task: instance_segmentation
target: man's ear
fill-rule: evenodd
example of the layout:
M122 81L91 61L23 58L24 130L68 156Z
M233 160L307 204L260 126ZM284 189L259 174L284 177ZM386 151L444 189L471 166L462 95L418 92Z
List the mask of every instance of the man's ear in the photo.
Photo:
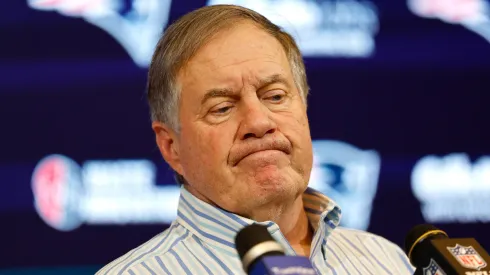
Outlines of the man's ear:
M160 122L154 121L152 124L152 128L155 134L156 138L156 142L162 155L166 162L170 165L173 170L182 175L183 171L181 164L180 158L179 143L178 136L174 130L167 125Z

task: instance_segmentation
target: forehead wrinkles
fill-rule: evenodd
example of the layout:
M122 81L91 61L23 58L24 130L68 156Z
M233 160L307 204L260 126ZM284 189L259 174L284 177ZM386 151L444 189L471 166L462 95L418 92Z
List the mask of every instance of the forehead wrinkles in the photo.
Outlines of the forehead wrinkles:
M185 89L193 86L199 89L206 88L229 88L237 91L247 85L257 86L262 78L275 74L282 75L288 77L288 63L277 59L273 59L271 55L265 56L249 59L230 60L230 64L221 62L212 64L207 64L196 61L193 66L189 66L187 70L183 71L181 80L185 80ZM233 69L234 66L239 66L240 68L236 70Z
M281 57L280 53L285 53L281 44L274 37L255 25L250 23L242 23L235 27L223 31L217 34L212 38L197 51L195 56L189 60L189 63L196 63L213 65L225 62L229 64L237 64L241 61L250 60L268 56L274 58ZM239 56L236 52L240 52Z
M225 85L229 88L239 88L235 86L242 84L243 87L244 82L252 82L263 74L279 73L285 75L289 75L288 71L289 63L285 52L281 44L274 37L252 24L244 24L218 34L214 37L200 49L196 53L189 61L186 65L182 67L178 75L178 79L182 86L195 86L200 89L200 84L214 82L218 85ZM232 66L240 66L239 70L233 70Z
M190 71L213 72L222 70L234 66L243 65L252 64L249 66L253 66L255 62L260 62L277 64L279 66L287 64L287 59L285 54L281 55L280 49L274 48L267 49L263 47L258 47L250 46L252 47L243 46L240 48L230 49L227 51L222 51L217 49L212 52L217 52L218 54L214 56L207 56L205 52L194 59L190 61L185 71Z

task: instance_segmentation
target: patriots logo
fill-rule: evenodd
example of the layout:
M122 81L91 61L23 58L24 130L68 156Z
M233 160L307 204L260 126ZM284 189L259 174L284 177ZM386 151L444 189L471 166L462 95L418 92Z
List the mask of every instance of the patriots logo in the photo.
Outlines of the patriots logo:
M167 24L170 11L171 0L135 0L131 1L119 0L28 0L29 7L39 10L50 11L56 11L63 15L72 17L81 18L90 23L102 29L114 37L125 49L137 65L141 67L148 67L151 61L152 55L164 28Z
M463 267L473 269L479 270L487 266L487 264L484 260L475 249L471 246L466 247L458 244L453 247L446 247L450 252L458 261Z
M485 0L408 0L408 8L415 14L421 17L430 18L436 18L448 23L456 24L460 24L472 31L478 34L490 42L490 4Z
M360 149L350 144L338 141L330 140L315 140L313 143L314 161L310 179L309 186L327 195L340 206L347 205L342 211L342 216L341 225L346 227L365 230L368 228L371 214L373 200L376 193L381 163L380 155L375 151Z

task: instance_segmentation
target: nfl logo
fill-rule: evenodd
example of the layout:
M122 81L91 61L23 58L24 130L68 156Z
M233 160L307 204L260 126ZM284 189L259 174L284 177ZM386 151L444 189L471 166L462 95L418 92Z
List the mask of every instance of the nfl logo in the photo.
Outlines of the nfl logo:
M456 247L446 247L450 252L458 261L462 266L466 268L479 270L487 266L487 264L484 260L472 246L467 247L456 244Z
M423 274L426 275L446 275L441 269L436 262L432 259L431 260L429 266L428 266L423 269Z
M429 266L425 267L424 270L423 274L426 275L446 275L439 266L433 259L430 259L430 263Z

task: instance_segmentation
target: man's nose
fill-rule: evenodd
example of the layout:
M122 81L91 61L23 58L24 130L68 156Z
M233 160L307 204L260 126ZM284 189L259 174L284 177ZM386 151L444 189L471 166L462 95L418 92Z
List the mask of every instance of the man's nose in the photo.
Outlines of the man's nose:
M246 103L244 109L242 109L242 114L243 118L241 122L238 134L240 139L255 138L261 138L267 134L271 134L275 132L277 127L276 123L270 118L271 112L260 100L256 99L252 102Z

